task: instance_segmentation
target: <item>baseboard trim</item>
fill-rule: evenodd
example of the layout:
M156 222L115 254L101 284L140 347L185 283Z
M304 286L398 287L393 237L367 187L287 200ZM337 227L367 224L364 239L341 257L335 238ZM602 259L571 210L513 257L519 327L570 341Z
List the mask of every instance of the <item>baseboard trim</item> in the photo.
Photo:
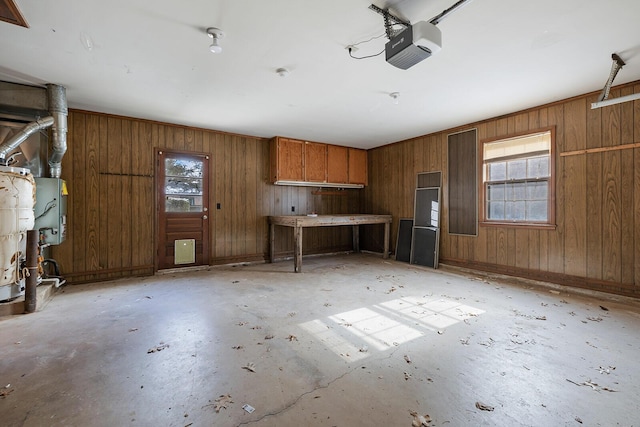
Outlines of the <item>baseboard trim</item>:
M640 296L640 289L634 283L624 283L593 279L559 273L528 269L512 266L507 266L450 258L440 257L440 263L453 266L506 275L552 283L567 286L639 298Z

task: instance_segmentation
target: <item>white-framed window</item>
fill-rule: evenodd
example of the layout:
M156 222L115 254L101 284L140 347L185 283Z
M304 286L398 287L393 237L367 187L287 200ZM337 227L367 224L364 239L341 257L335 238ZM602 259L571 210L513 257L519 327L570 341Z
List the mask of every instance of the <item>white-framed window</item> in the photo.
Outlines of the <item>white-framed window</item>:
M554 136L554 129L550 128L520 135L484 142L482 151L483 213L482 217L485 224L540 225L553 225L555 220L554 197L554 164L553 160Z

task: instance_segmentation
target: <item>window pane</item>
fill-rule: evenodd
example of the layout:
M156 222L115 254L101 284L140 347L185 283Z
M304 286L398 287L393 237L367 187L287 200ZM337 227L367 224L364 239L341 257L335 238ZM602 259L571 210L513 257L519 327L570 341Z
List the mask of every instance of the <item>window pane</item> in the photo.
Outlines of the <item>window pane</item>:
M548 196L548 188L549 184L546 180L541 182L527 182L527 200L547 200Z
M192 178L184 178L166 177L165 180L165 194L193 194L202 195L202 179Z
M505 184L491 184L487 186L487 199L491 201L498 200L504 200L505 198Z
M545 156L543 157L539 157L531 158L527 160L528 165L527 178L543 178L549 176L549 156Z
M509 183L505 185L507 189L506 194L506 200L510 200L514 201L519 200L525 200L525 196L526 192L525 190L526 186L526 183Z
M527 219L531 221L547 221L548 217L547 212L547 200L543 201L533 201L527 202Z
M188 160L172 158L165 158L165 176L184 177L189 177L202 178L203 161L197 160Z
M489 202L488 205L488 219L495 220L502 220L505 218L504 213L504 202Z
M185 196L166 196L165 211L168 212L202 212L202 196L189 195Z
M516 179L522 179L526 178L526 158L521 160L514 160L507 162L507 179L511 180Z
M525 220L525 201L519 201L511 202L507 201L505 204L505 219L515 221L521 220Z
M497 162L488 164L488 181L498 181L506 179L506 162Z

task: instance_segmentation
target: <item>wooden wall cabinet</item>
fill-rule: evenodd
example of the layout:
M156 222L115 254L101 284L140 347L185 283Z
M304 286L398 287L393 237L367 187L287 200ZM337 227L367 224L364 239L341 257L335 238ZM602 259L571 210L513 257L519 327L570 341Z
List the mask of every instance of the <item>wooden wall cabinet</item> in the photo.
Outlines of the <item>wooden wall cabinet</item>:
M367 152L364 150L349 148L349 163L348 168L349 184L356 184L367 185Z
M348 166L349 168L348 159L348 148L334 145L327 145L327 181L333 183L342 183L346 184L349 183Z
M271 143L271 171L273 181L304 181L304 152L305 146L304 142L292 139L276 137Z
M325 144L309 142L305 142L305 160L304 165L305 177L304 181L310 182L327 183L327 145Z
M367 154L364 150L314 142L309 142L280 137L276 137L271 140L271 182L281 185L319 186L332 187L361 188L367 184Z

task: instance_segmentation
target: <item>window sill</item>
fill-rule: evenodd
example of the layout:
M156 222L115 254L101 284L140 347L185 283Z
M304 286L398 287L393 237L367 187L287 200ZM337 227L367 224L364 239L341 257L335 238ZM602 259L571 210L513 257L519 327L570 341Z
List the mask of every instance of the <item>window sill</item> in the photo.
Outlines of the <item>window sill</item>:
M554 230L558 227L555 224L541 223L511 222L491 221L483 221L478 223L482 227L501 227L518 228L535 229L550 230Z

